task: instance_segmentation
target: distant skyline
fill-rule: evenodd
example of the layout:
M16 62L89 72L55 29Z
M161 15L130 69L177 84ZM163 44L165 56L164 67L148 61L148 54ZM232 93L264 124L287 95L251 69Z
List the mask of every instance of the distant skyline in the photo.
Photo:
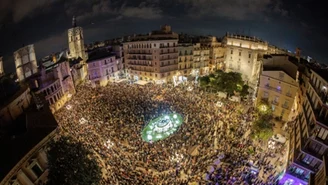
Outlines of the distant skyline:
M86 44L96 41L101 41L126 35L147 33L153 30L159 29L160 25L167 24L171 25L174 32L202 35L213 35L219 37L224 36L225 32L236 33L243 33L250 36L256 36L276 46L293 51L299 46L302 50L302 55L308 55L323 63L328 63L328 56L326 49L328 38L327 20L328 14L323 4L318 0L313 1L307 0L290 0L286 1L278 0L227 0L135 0L131 1L113 0L73 0L69 1L59 0L1 0L0 5L0 55L4 55L4 67L6 72L14 72L13 52L25 45L34 44L37 58L41 58L47 55L68 47L67 42L67 29L71 28L73 15L77 16L77 25L84 28L84 38Z

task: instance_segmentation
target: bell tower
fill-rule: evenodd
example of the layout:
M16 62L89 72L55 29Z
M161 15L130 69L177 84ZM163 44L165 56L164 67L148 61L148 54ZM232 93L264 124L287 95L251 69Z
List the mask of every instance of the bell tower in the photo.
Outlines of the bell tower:
M68 31L68 38L69 54L69 58L78 58L80 57L84 60L82 61L86 61L86 55L84 46L84 42L83 31L82 27L77 26L75 15L72 19L72 29L71 27Z

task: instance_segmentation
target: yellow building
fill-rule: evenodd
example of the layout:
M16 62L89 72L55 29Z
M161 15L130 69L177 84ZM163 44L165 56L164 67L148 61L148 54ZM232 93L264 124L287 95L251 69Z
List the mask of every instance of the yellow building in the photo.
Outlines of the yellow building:
M4 70L3 65L2 56L0 56L0 78L3 74L4 76Z
M221 42L219 42L217 38L212 36L208 36L210 37L202 38L200 40L201 46L207 47L210 49L209 62L209 68L210 72L212 72L218 69L223 69L224 67L224 57L226 49Z
M192 72L193 66L193 45L189 43L190 44L185 44L181 43L178 47L179 55L178 62L179 60L179 66L178 70L179 70L177 77L178 78L177 80L178 82L185 81L187 80L188 76L190 76Z
M192 75L195 76L201 76L208 75L210 71L209 64L210 48L206 46L201 46L201 44L199 43L197 43L193 45L193 68Z
M170 26L165 25L161 27L161 30L153 31L148 35L134 36L127 42L123 44L125 66L128 78L136 81L140 80L147 81L152 81L157 83L161 83L169 81L173 81L173 77L177 75L178 69L178 35L172 31Z
M296 99L299 86L298 85L298 66L297 61L293 60L294 58L287 55L265 55L263 58L263 69L260 75L260 79L258 92L257 99L257 104L261 104L261 101L266 101L270 105L273 112L273 116L278 118L284 121L289 121L292 110L295 110L296 106Z

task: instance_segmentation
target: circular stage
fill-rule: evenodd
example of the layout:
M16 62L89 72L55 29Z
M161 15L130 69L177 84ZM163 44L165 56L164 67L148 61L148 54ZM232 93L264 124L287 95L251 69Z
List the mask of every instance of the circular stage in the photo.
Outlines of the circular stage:
M173 114L164 115L156 118L150 121L146 127L142 130L141 135L143 140L147 142L153 142L167 138L167 137L175 132L183 122L183 119L181 115L176 113L171 113Z

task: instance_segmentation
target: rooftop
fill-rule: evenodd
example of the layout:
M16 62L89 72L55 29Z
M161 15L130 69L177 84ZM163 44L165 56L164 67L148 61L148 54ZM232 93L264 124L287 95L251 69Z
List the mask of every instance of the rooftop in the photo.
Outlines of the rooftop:
M0 172L0 181L8 174L25 155L47 136L57 128L57 123L48 106L44 106L42 110L36 110L36 106L33 102L26 111L13 123L9 127L5 128L1 128L2 137L0 137L0 145L2 149L2 152L0 152L0 165L1 163Z
M88 57L87 63L97 60L110 57L115 56L116 56L115 53L113 53L109 51L106 49L99 49L101 50L97 50L93 52L92 51L89 55L89 59Z
M314 64L310 64L307 66L320 76L328 82L328 68L324 68L321 66L319 66Z
M259 42L266 43L266 41L261 40L263 39L257 38L254 36L253 37L239 34L235 34L227 33L225 37L238 39L242 40L246 40L255 42Z

